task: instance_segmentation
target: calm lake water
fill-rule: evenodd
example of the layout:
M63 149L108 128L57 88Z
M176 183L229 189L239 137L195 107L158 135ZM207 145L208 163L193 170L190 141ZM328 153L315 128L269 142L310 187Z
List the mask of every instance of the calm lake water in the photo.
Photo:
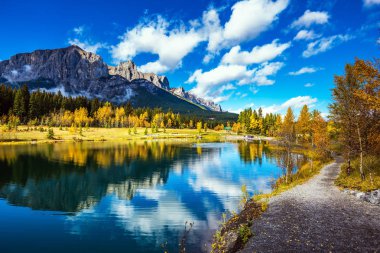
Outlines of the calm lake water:
M286 156L283 152L269 149L267 145L256 143L180 143L147 142L143 143L112 144L108 143L84 143L48 144L21 146L0 146L0 252L153 252L178 252L178 244L183 234L186 221L195 223L187 239L187 252L203 252L211 231L217 228L223 211L236 211L241 197L241 185L246 184L250 193L270 192L273 181L285 173L281 166L285 162ZM292 154L293 171L304 162L304 156Z

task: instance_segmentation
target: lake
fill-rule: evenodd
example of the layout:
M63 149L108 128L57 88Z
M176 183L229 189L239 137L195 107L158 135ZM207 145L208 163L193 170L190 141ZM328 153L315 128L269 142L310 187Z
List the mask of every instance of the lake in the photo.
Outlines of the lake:
M223 211L237 211L241 195L241 185L246 184L250 194L270 192L273 182L285 173L283 165L287 156L283 151L272 149L266 143L195 143L149 141L130 143L70 143L0 146L0 238L1 252L165 252L177 252L179 242L184 234L185 222L195 223L187 237L186 246L187 252L203 252L211 234L218 227ZM304 156L297 154L292 154L292 168L293 172L306 161Z

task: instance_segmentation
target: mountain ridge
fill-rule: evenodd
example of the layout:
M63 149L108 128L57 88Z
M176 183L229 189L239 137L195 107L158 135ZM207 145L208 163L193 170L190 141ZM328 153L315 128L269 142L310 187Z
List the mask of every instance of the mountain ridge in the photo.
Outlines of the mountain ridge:
M141 73L133 61L122 62L116 66L109 66L103 61L102 57L94 53L88 52L75 45L66 48L38 50L28 53L21 53L14 55L7 60L0 61L0 74L1 80L11 84L23 83L27 83L31 89L45 89L49 91L54 91L61 90L68 95L83 95L87 97L108 100L115 103L124 103L129 101L137 106L143 106L144 102L139 96L152 101L146 101L148 105L160 107L160 104L155 105L154 102L159 96L168 98L175 107L175 102L170 95L203 109L218 112L222 112L220 105L196 96L186 91L182 87L176 88L171 88L167 77L157 75L153 73ZM159 91L160 90L167 92L169 96Z

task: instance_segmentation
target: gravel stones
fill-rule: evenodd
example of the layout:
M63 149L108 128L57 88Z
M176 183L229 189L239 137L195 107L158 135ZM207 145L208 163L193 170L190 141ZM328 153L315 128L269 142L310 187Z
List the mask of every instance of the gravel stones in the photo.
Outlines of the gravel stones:
M371 203L371 204L380 205L380 189L369 192L361 192L356 190L344 189L343 192L347 194L351 195L357 198L358 199Z
M254 235L248 242L242 252L367 252L375 252L380 251L380 206L369 203L344 193L333 184L340 170L340 162L335 162L321 169L321 173L302 185L299 185L271 199L268 210L252 224L251 230ZM371 196L379 197L380 191L371 192ZM360 198L366 198L367 194L358 194Z

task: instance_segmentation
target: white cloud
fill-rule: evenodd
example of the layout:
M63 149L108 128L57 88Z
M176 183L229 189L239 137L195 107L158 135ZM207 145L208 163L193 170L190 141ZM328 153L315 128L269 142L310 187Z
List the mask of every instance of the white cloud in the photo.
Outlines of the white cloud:
M321 115L325 120L328 120L328 118L330 114L327 112L322 112Z
M268 76L272 76L276 74L284 65L284 63L280 62L274 62L272 63L266 63L262 65L262 67L255 72L252 81L258 85L259 86L263 86L272 85L276 82L273 80L268 79Z
M364 4L367 8L368 7L375 5L380 4L380 0L364 0Z
M255 103L249 103L251 104L247 104L242 107L235 109L233 109L231 108L226 111L238 114L242 111L249 108L253 108L254 104Z
M217 67L206 72L201 69L196 70L185 83L196 83L196 85L190 92L198 96L215 100L225 91L235 88L230 82L237 82L237 85L257 84L257 86L272 85L276 82L268 77L275 75L285 64L281 62L275 62L269 63L267 62L262 64L258 67L253 69L248 69L246 65L236 65L232 64L226 65L220 65Z
M343 42L350 40L352 37L348 35L335 35L328 37L319 39L319 40L312 42L307 45L307 49L303 52L303 57L307 58L318 54L326 51Z
M221 102L229 100L233 93L223 96L211 97L206 98L208 97L205 98L207 99L212 99L213 102L217 103L221 103Z
M199 96L205 96L209 95L213 88L219 85L246 78L248 78L252 75L252 71L248 70L246 66L236 65L221 65L209 71L204 72L200 69L196 70L189 78L186 83L191 83L195 82L197 83L196 87L191 90L192 93Z
M292 107L293 108L300 108L305 105L307 105L311 107L317 102L317 98L313 98L309 96L297 96L299 97L295 97L288 100L281 105L284 108Z
M207 64L218 54L220 49L233 46L244 41L250 40L256 37L262 32L268 29L273 22L277 19L279 14L287 7L289 0L243 0L234 4L231 8L232 12L228 21L223 25L220 21L218 10L214 9L210 9L204 12L201 20L193 20L188 27L183 24L173 28L173 24L167 21L160 16L154 21L146 21L129 30L121 37L121 41L115 46L113 46L111 51L114 61L122 61L129 60L141 53L149 53L158 55L158 60L140 67L149 72L157 71L162 72L175 69L181 65L182 59L192 51L200 42L207 41L207 53L202 61Z
M220 23L219 15L216 9L211 9L203 13L202 21L203 21L204 28L203 32L205 33L208 40L207 51L211 53L206 55L204 59L203 58L204 63L207 63L213 58L214 54L213 52L217 51L221 44L224 39L223 36L223 29Z
M158 55L158 61L148 63L141 67L143 69L148 72L154 72L159 73L174 69L181 65L182 59L192 51L203 39L201 34L196 31L194 27L186 28L184 24L172 29L169 29L170 23L158 15L157 20L146 23L141 23L132 29L127 31L121 38L121 42L115 46L113 46L111 52L114 60L119 61L129 60L140 53L150 53Z
M274 2L270 0L246 0L238 2L232 6L232 12L231 16L229 20L225 25L224 30L224 37L226 40L233 41L239 43L239 42L255 38L262 32L268 29L274 20L275 21L277 18L279 13L280 13L286 8L288 4L288 0L278 0Z
M204 63L208 63L222 48L227 48L255 38L261 33L269 29L273 22L278 19L278 15L287 7L289 0L279 0L275 1L269 0L244 0L236 3L231 8L232 12L230 18L223 26L220 21L218 11L214 9L209 10L203 14L203 23L204 27L202 31L208 41L207 51L209 52L204 59Z
M312 83L307 83L303 86L306 87L313 87L315 85Z
M69 39L68 42L71 45L76 45L83 49L84 50L88 52L97 53L98 50L107 47L107 45L103 43L92 43L86 40L87 41L80 41L80 40L76 38L74 39Z
M283 113L288 109L286 108L290 107L294 109L298 109L305 105L309 107L314 107L316 102L318 101L317 98L313 98L309 96L300 96L289 99L280 105L276 105L276 104L269 106L261 106L262 109L264 114L269 113Z
M149 62L146 64L139 67L138 66L139 71L143 72L144 73L163 73L169 71L170 69L169 67L164 65L159 61L154 61L156 62Z
M277 39L272 41L272 43L261 46L257 46L253 48L250 52L246 51L241 51L241 46L236 46L232 48L229 52L224 55L222 59L222 63L228 64L247 65L255 63L260 63L268 61L273 59L282 54L286 49L290 47L291 43L290 42L282 44L279 44Z
M303 15L292 23L291 26L292 28L309 27L314 24L324 24L328 22L329 18L329 16L327 12L321 12L317 11L315 12L308 10L306 10Z
M310 31L306 30L300 30L294 38L294 40L311 40L321 37L321 35L317 34L315 34L313 30Z
M227 84L222 86L219 90L221 93L225 91L234 90L237 88L233 85L229 83Z
M289 72L289 75L291 75L295 76L304 74L309 73L313 73L319 70L319 69L312 67L303 67L297 71L291 72Z
M213 102L218 103L228 100L234 93L235 92L230 92L230 93L226 95L222 95L223 93L227 91L231 91L236 90L236 88L233 84L229 83L226 84L221 86L220 88L213 92L212 91L208 94L210 95L201 96L204 98L208 100L212 100Z
M74 33L76 33L78 35L82 35L84 31L85 27L84 26L81 26L73 28Z
M249 89L253 94L257 94L259 92L259 88L258 90L255 86L251 86Z

